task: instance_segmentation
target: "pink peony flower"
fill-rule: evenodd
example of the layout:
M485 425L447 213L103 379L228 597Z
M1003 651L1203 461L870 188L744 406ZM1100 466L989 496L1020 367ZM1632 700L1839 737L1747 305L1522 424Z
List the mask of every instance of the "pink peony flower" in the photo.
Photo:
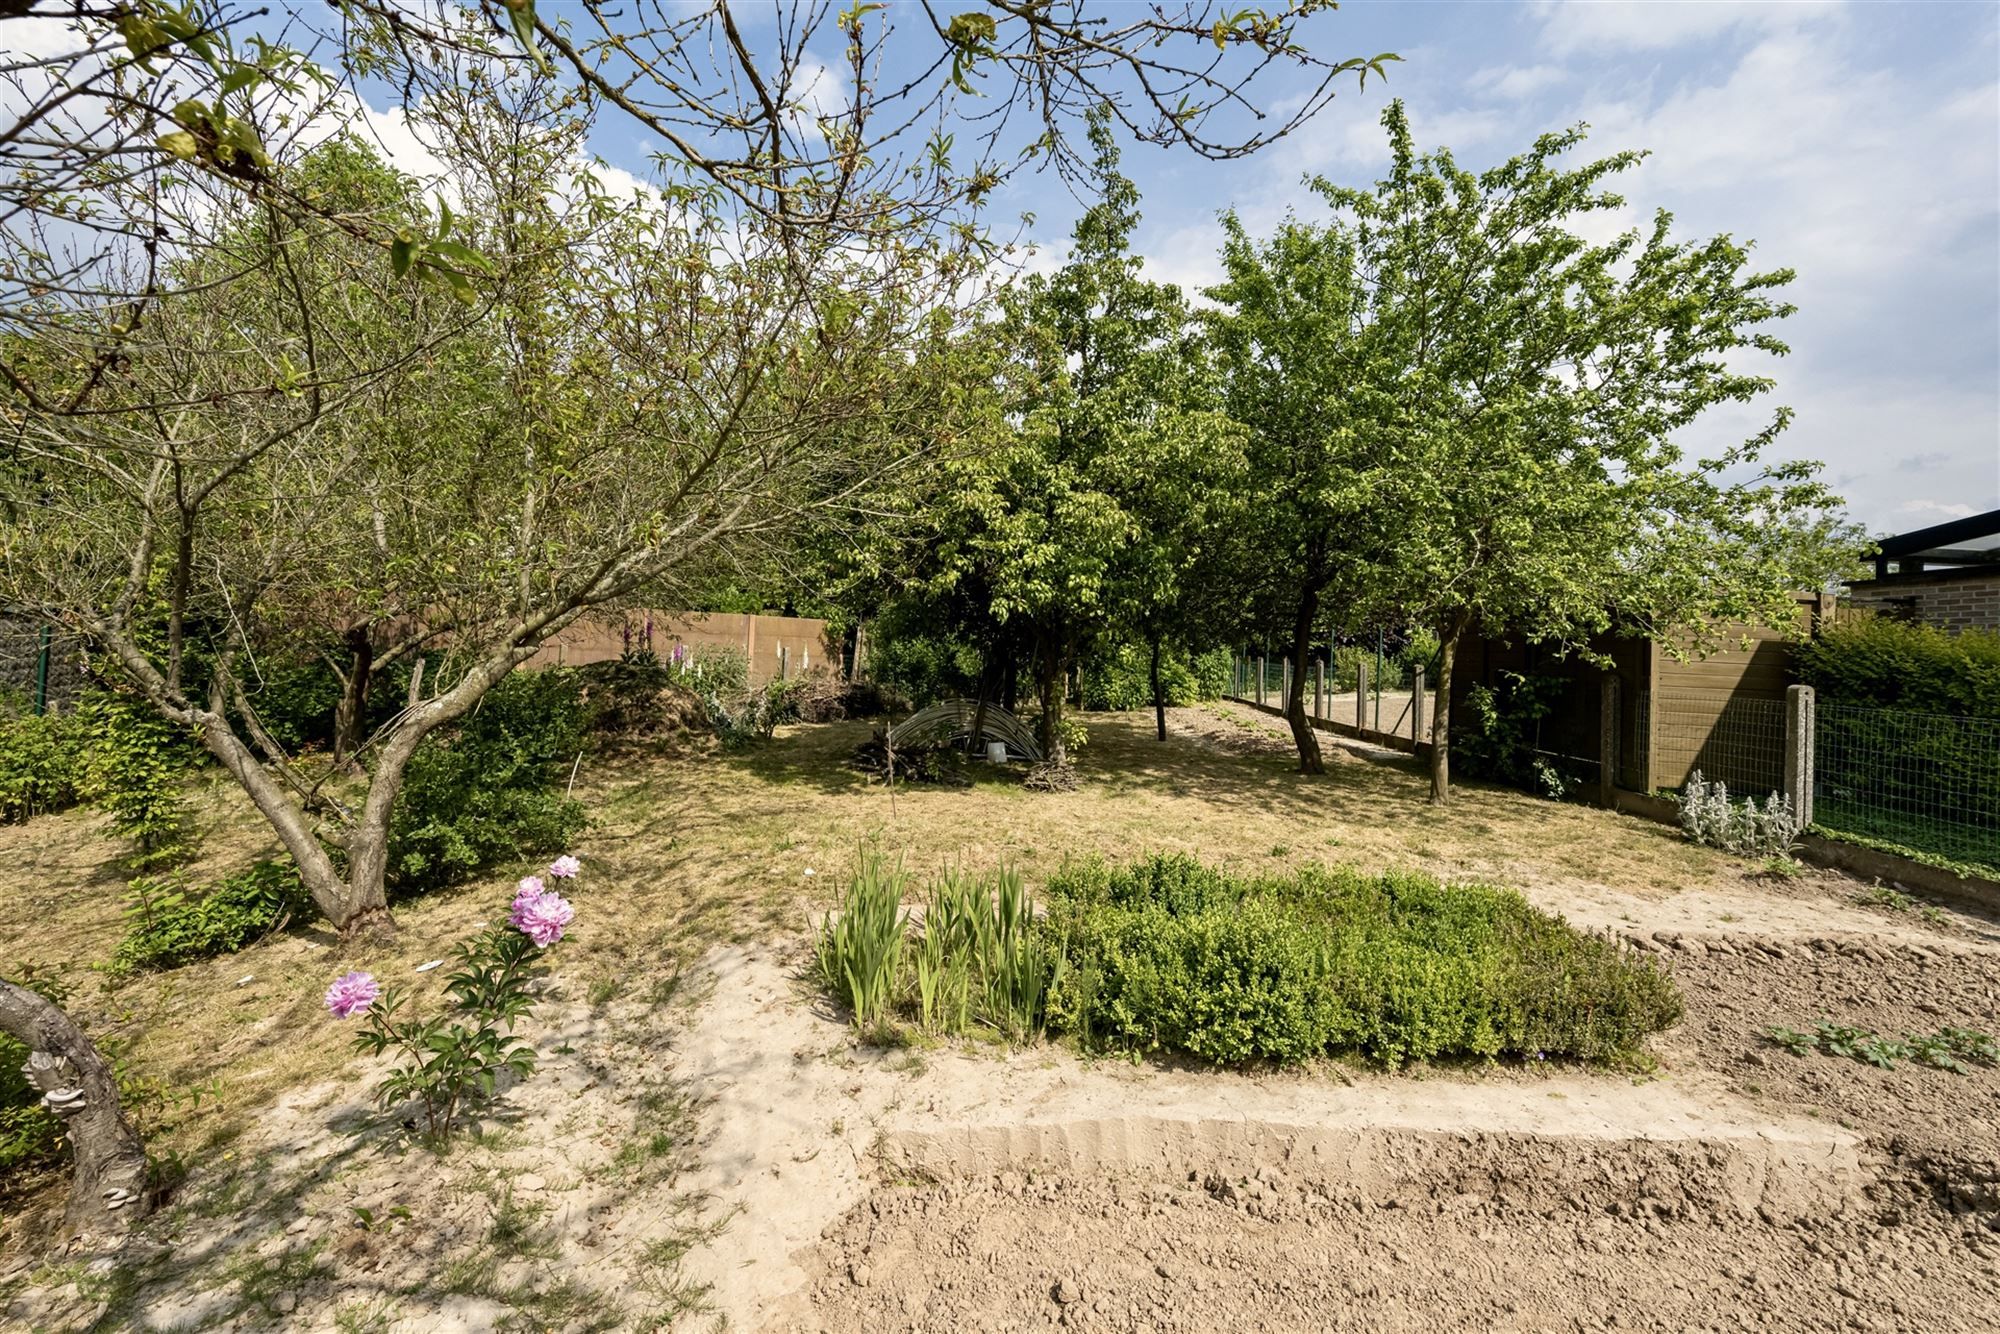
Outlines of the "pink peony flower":
M344 1020L365 1012L379 996L380 988L372 975L363 971L350 971L339 978L330 986L325 997L325 1005L335 1017Z
M553 892L546 892L534 897L517 901L512 923L538 946L544 948L562 939L566 927L574 918L574 909L569 902Z
M575 878L580 873L580 860L572 854L564 854L553 861L547 869L548 876L561 879Z

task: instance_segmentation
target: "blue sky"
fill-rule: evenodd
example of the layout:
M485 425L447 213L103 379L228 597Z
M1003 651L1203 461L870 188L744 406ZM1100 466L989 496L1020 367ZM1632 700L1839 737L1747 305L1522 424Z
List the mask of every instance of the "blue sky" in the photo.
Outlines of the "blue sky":
M1387 82L1346 91L1299 134L1248 160L1216 164L1185 153L1130 145L1124 164L1146 198L1138 245L1155 274L1194 289L1217 276L1218 212L1233 205L1257 231L1291 210L1319 211L1301 181L1315 171L1355 185L1372 182L1385 162L1379 115L1389 97L1404 98L1422 146L1448 145L1465 165L1481 167L1522 149L1541 131L1587 121L1594 153L1641 147L1653 156L1623 179L1633 225L1668 207L1684 237L1726 232L1755 242L1757 263L1799 271L1789 295L1800 311L1779 330L1794 351L1764 367L1798 417L1777 452L1819 459L1855 517L1875 533L1903 531L2000 506L2000 4L1732 4L1663 0L1634 4L1348 4L1305 25L1306 44L1331 57L1399 52ZM1053 263L1080 206L1060 180L1046 174L1014 177L994 201L996 230L1024 211L1035 214L1041 264ZM591 146L611 164L645 175L649 142L608 112ZM1768 407L1707 420L1683 441L1693 452L1747 435L1768 419ZM1306 91L1288 74L1265 87L1266 105ZM840 52L829 27L820 59L837 64ZM892 8L891 18L905 29L922 19Z
M1393 50L1405 57L1386 84L1344 94L1301 134L1248 161L1215 164L1142 147L1127 151L1125 166L1144 191L1146 218L1137 245L1160 275L1193 287L1216 276L1217 211L1232 203L1254 228L1318 207L1299 182L1312 171L1357 185L1372 181L1385 163L1378 113L1391 96L1405 99L1421 144L1447 144L1466 165L1482 166L1521 150L1542 130L1588 121L1593 150L1651 149L1653 157L1623 180L1635 222L1666 206L1687 236L1725 232L1754 240L1759 263L1799 271L1789 295L1800 311L1780 329L1793 354L1769 364L1780 401L1799 413L1779 452L1824 460L1827 474L1871 531L1901 531L2000 506L2000 5L1987 4L1747 5L1656 3L1627 5L1349 4L1312 25L1317 48L1343 55ZM1037 235L1057 248L1077 208L1057 181L1017 180L1003 202L1038 213ZM1743 416L1716 419L1686 442L1695 449L1752 423Z

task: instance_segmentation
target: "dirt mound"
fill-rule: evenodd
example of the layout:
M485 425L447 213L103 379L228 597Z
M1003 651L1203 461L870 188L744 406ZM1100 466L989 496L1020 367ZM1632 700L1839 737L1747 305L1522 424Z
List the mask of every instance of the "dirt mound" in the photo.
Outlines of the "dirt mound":
M828 1232L813 1296L821 1327L830 1331L945 1329L1219 1330L1656 1329L1991 1329L2000 1318L2000 1236L1971 1218L1954 1227L1939 1215L1860 1209L1778 1225L1707 1206L1643 1168L1630 1172L1610 1153L1579 1175L1550 1174L1531 1152L1503 1173L1520 1191L1493 1190L1486 1171L1430 1173L1383 1193L1267 1169L1252 1178L1082 1180L1021 1174L879 1190ZM1622 1197L1606 1202L1596 1168Z
M1481 1131L1470 1117L1464 1130L1432 1131L1340 1118L1312 1125L1264 1119L1247 1110L1242 1120L1146 1115L888 1133L877 1149L892 1179L953 1180L1013 1173L1081 1177L1093 1170L1138 1168L1154 1179L1196 1181L1231 1201L1239 1183L1282 1179L1328 1198L1375 1201L1401 1207L1427 1192L1438 1198L1480 1197L1532 1213L1563 1206L1620 1214L1636 1210L1677 1217L1793 1219L1834 1215L1860 1204L1865 1177L1854 1138L1834 1130L1801 1133L1779 1124L1753 1134L1722 1126L1690 1139L1623 1138L1577 1124L1569 1134Z

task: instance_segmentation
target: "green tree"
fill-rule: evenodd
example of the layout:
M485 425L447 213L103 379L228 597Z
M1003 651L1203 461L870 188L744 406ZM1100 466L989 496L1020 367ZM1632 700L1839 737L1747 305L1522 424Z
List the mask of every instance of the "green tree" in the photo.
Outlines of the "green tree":
M1242 516L1246 555L1234 571L1254 629L1283 637L1293 669L1284 708L1304 773L1323 772L1323 758L1303 700L1312 653L1336 610L1351 630L1388 591L1380 575L1387 522L1383 502L1397 465L1398 438L1374 423L1376 381L1395 377L1378 331L1371 323L1352 230L1340 222L1319 226L1289 218L1266 241L1251 238L1234 212L1224 216L1223 281L1208 291L1219 307L1207 317L1208 336L1226 377L1228 411L1247 431L1246 471L1259 499Z
M996 6L913 27L942 57L930 78L897 85L873 77L894 18L883 6L798 7L768 35L747 41L729 6L449 3L431 8L342 0L326 66L248 32L247 15L215 0L139 0L98 10L31 2L0 11L0 24L61 15L69 47L10 65L16 105L0 139L0 422L17 445L0 471L0 599L10 611L62 621L95 638L169 720L194 729L275 826L321 909L344 930L388 920L380 873L390 808L412 752L574 618L641 594L672 597L860 499L954 433L918 385L952 332L948 295L986 253L977 208L1012 170L1046 160L1074 167L1064 129L1083 108L1109 105L1131 132L1219 157L1253 150L1325 102L1339 76L1381 66L1316 58L1295 36L1305 4L1278 12L1149 11L1111 28L1069 6ZM258 723L244 680L272 641L345 645L340 750L366 760L358 795L301 769ZM401 90L403 110L454 157L448 191L461 210L384 197L355 162L316 176L300 159L313 131L353 113L351 80ZM610 199L583 163L584 133L602 107L655 135L664 186L650 202ZM1287 118L1233 139L1227 124L1268 67L1312 70L1318 86ZM413 677L405 707L371 737L359 733L371 676L421 643L444 650L444 670ZM1004 95L981 105L977 142L958 146L946 111L982 89ZM132 633L145 601L164 600L167 646L155 654ZM809 44L838 37L848 69L825 86ZM1083 494L1059 476L1028 484ZM1024 145L1007 126L1034 117ZM934 136L907 132L938 112Z
M1774 386L1768 376L1739 368L1745 352L1781 355L1786 349L1768 327L1793 311L1777 295L1792 273L1751 269L1748 247L1725 235L1689 243L1672 238L1670 214L1598 244L1578 233L1584 219L1623 205L1606 185L1641 159L1634 151L1568 167L1582 130L1544 135L1525 153L1481 174L1460 168L1446 150L1418 153L1400 103L1385 112L1393 165L1373 191L1315 184L1340 218L1327 229L1351 249L1365 339L1346 404L1359 437L1385 441L1362 462L1376 516L1357 544L1376 556L1371 574L1401 608L1438 626L1442 654L1432 735L1432 802L1448 800L1451 671L1458 646L1475 625L1582 652L1591 635L1615 627L1652 635L1686 634L1713 643L1723 621L1790 625L1795 590L1818 586L1848 563L1859 539L1809 461L1769 461L1763 453L1792 416L1778 407L1761 430L1710 458L1689 460L1676 438L1720 405L1752 405Z
M1193 632L1186 612L1225 537L1239 437L1216 408L1178 289L1145 279L1130 239L1138 220L1138 191L1120 172L1109 112L1098 111L1088 127L1099 194L1076 224L1066 262L1052 274L1032 276L1005 292L995 331L1000 373L988 434L993 440L948 470L934 499L938 538L921 549L932 574L925 587L956 598L957 630L1001 666L982 674L982 698L1023 653L1032 665L1041 707L1041 741L1048 755L1062 757L1061 720L1069 671L1094 639L1115 627L1143 636L1156 656L1168 642Z
M582 124L548 83L529 78L427 103L458 160L461 211L453 230L484 256L475 306L463 307L444 286L398 283L350 232L243 205L222 220L203 263L230 279L205 283L188 273L157 301L115 380L92 391L106 411L86 416L28 408L0 486L11 517L0 550L0 598L89 633L166 718L193 729L274 826L319 908L344 931L387 922L384 868L392 808L413 753L568 623L646 590L665 597L762 538L844 510L851 493L922 455L932 418L911 387L948 324L897 258L843 241L832 251L703 208L699 199L615 200L576 167ZM300 765L261 728L246 681L272 643L335 641L366 624L380 656L426 647L432 665L401 708L355 746L366 767L353 782ZM36 341L51 383L89 364L95 312L50 324ZM166 605L160 646L134 632L156 589ZM942 282L955 270L918 265Z

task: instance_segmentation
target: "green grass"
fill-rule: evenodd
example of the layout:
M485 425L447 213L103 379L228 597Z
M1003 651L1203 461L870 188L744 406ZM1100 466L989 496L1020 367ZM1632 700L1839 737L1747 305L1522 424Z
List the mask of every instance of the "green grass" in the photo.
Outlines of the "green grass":
M1877 810L1845 807L1835 802L1820 800L1816 807L1812 833L1909 859L1966 878L2000 879L2000 834L1988 834L1941 821L1889 814Z

